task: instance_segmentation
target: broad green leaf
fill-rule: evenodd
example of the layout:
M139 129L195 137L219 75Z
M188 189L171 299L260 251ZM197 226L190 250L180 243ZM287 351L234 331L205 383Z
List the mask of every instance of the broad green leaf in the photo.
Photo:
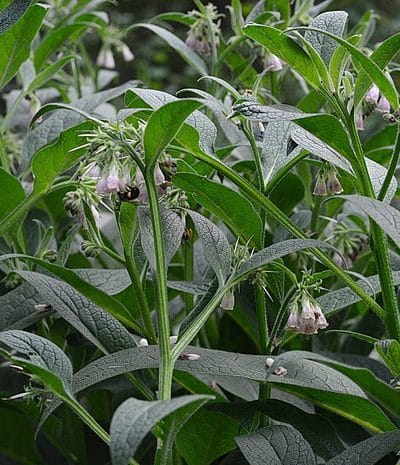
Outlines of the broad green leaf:
M128 272L124 269L113 269L91 268L83 268L79 269L73 269L73 272L85 281L86 286L88 282L97 289L108 295L113 295L118 294L131 285L131 281Z
M122 403L115 412L111 422L110 431L110 450L113 465L127 465L129 460L135 453L140 443L144 438L158 422L173 412L192 403L194 410L211 398L210 396L198 395L188 395L165 401L145 401L131 398Z
M166 269L167 268L171 260L181 245L182 236L184 231L184 226L180 215L174 211L166 208L161 208L161 220L164 246L165 262ZM141 234L141 241L143 250L149 262L151 268L155 273L156 269L154 243L154 239L150 208L141 205L138 209L138 216Z
M157 109L169 102L178 101L177 98L165 92L151 89L143 89L135 88L128 91L126 95L126 100L129 107L136 108L150 107L154 109ZM200 143L200 147L207 153L214 155L214 143L217 136L217 128L211 121L209 118L199 111L195 111L186 119L186 124L193 127L197 131Z
M309 27L326 31L327 31L340 37L343 37L345 31L348 15L345 11L330 11L321 14L311 20ZM322 59L326 66L328 66L337 46L336 42L332 39L314 31L306 31L304 36L306 40L310 42L313 47Z
M310 56L294 40L283 33L278 29L267 26L253 24L244 26L243 30L244 34L267 48L272 53L276 55L284 61L307 80L306 81L315 88L320 88L320 81L318 73Z
M52 185L57 176L75 165L85 152L85 149L73 150L81 145L83 140L80 134L84 131L88 130L93 127L90 123L85 123L62 132L60 136L56 142L45 147L36 153L32 161L32 173L34 177L34 184L33 193L40 194L47 192Z
M397 430L373 436L347 449L340 454L329 461L326 465L374 465L391 452L397 452L400 448L400 430Z
M0 331L11 329L24 329L42 319L51 313L52 309L36 311L35 309L35 305L44 303L43 298L37 290L28 283L24 283L0 297Z
M267 124L262 144L261 157L261 162L265 185L268 185L269 182L279 170L289 162L298 152L295 150L288 152L288 145L291 137L291 133L295 126L289 121L274 121Z
M249 201L239 193L223 185L201 176L184 172L176 174L173 178L173 183L182 189L187 193L192 195L195 201L199 203L211 213L219 218L227 224L232 230L234 234L242 238L246 241L250 240L257 248L261 247L262 226L260 218Z
M208 75L207 67L204 61L189 47L179 38L176 35L161 27L153 24L140 23L132 26L131 29L135 29L141 27L145 28L149 30L157 35L162 39L182 57L191 67L201 75Z
M146 170L152 170L161 154L173 140L190 114L191 114L201 106L199 102L191 100L177 100L172 102L167 103L153 112L146 126L143 143L146 166Z
M328 292L316 299L326 315L332 314L361 300L358 295L353 292L350 288L346 287L340 289ZM369 295L377 294L380 293L380 283L378 275L373 275L356 281L358 286L359 286ZM397 271L393 273L394 285L400 285L400 272Z
M26 260L35 264L49 271L67 283L84 296L88 298L92 302L105 310L128 326L140 332L140 328L132 322L125 306L107 293L107 289L103 290L90 283L84 279L88 275L89 271L71 270L50 262L31 256L18 254L9 254L0 256L0 261L16 258ZM123 283L126 283L126 278L123 276ZM115 282L113 277L110 283Z
M394 425L378 406L369 400L362 389L350 379L341 373L329 367L308 359L301 359L297 353L289 352L279 356L270 370L268 382L278 388L309 400L318 405L355 422L364 427L374 432L390 431L395 429ZM287 369L287 375L283 376L274 375L274 370L279 364Z
M1 199L0 206L0 221L7 217L7 215L20 205L24 201L26 197L24 190L21 184L16 177L6 171L2 168L0 168L0 195Z
M13 0L12 2L0 11L0 34L4 33L9 29L24 15L26 11L29 7L32 1L33 0Z
M236 377L259 381L265 381L267 377L267 372L265 360L265 356L242 354L188 346L183 353L194 353L201 356L197 361L177 360L175 368L179 370L187 371L197 376L206 375L225 377ZM157 346L148 346L146 347L135 347L102 357L88 364L74 375L72 392L76 394L103 381L128 372L149 368L159 368L159 350ZM48 416L62 403L57 399L48 404L41 420L42 425Z
M395 340L388 340L384 339L375 343L375 348L390 371L392 375L396 378L400 376L400 343Z
M224 284L230 271L231 263L231 253L229 243L224 233L209 220L201 215L192 211L188 211L193 221L203 246L205 256L208 262L214 271L217 277L220 287Z
M17 408L15 404L2 402L0 409L0 416L2 420L0 423L0 453L2 458L7 461L6 457L13 461L7 463L17 463L21 465L44 465L43 459L39 454L36 442L34 438L29 413Z
M29 57L32 42L39 30L47 10L43 5L33 4L26 12L11 28L0 34L0 90L16 75L20 67Z
M39 290L46 304L50 304L56 312L72 325L79 332L102 351L106 353L114 352L131 347L136 345L134 339L119 321L109 314L98 307L75 290L68 284L37 272L25 271L17 271L21 276L33 286Z
M53 387L56 393L60 388L69 391L71 387L72 378L73 374L71 362L66 355L60 348L50 341L40 336L20 330L10 330L0 333L0 342L17 353L23 355L30 361L32 365L40 368L38 373L42 373L55 385L47 387ZM12 354L12 358L22 363L22 360ZM59 380L62 384L63 388L59 385Z
M251 465L286 465L290 464L303 465L315 465L316 461L315 456L310 446L301 434L296 429L289 425L281 424L273 424L250 434L237 437L236 441L241 451Z
M27 169L33 156L40 148L56 139L64 131L82 122L84 118L80 115L74 112L67 110L59 110L49 117L26 135L23 143L22 152L22 165L21 169ZM114 88L84 97L70 104L79 110L83 110L88 113L94 112L96 108L105 102L118 97L131 87L135 86L135 81L131 81Z
M376 63L361 52L349 42L329 32L318 29L312 29L312 31L322 34L332 39L347 49L351 55L353 60L357 63L371 80L375 83L382 93L388 100L393 108L397 109L399 105L399 99L397 91L392 81L387 77ZM305 28L297 28L301 30ZM311 28L307 29L311 31Z
M227 453L235 448L234 438L239 434L239 427L238 423L228 416L223 413L209 410L201 409L194 414L183 427L178 434L176 444L178 450L185 460L188 465L208 465L214 462L218 458Z
M101 121L96 118L85 111L68 104L55 102L56 103L49 103L41 107L35 114L30 123L30 127L45 114L57 110L66 110L74 112L81 116L83 118L92 121L97 124L101 124Z
M77 56L74 55L67 55L62 58L44 69L43 71L36 75L36 76L29 85L26 92L33 92L37 89L41 87L64 67L64 66Z
M400 244L400 212L393 207L383 202L370 198L357 195L343 195L342 198L355 204L360 211L374 220L398 246Z
M256 253L236 271L234 277L235 281L244 279L244 277L274 260L281 258L288 254L311 248L321 248L332 247L325 242L311 239L292 239L280 243L274 244Z
M315 454L326 460L329 460L343 451L344 447L335 430L330 421L320 415L308 413L293 405L276 399L271 398L266 400L260 401L227 403L219 404L212 404L207 408L211 409L221 411L235 418L244 428L246 424L251 424L255 414L260 412L277 421L289 424L298 430L304 438L311 446Z
M379 45L369 57L379 68L384 69L398 52L400 48L400 32L391 36ZM368 90L372 83L371 76L365 71L361 71L358 76L355 84L354 97L354 106L356 107L361 101Z

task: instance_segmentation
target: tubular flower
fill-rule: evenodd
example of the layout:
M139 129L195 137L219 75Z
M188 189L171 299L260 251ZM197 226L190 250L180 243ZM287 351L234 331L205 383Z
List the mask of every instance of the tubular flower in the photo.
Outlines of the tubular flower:
M299 306L297 302L293 302L290 308L290 312L287 323L287 328L297 333L304 334L316 334L319 329L324 329L329 325L320 307L314 300L307 296L305 296L301 301Z
M368 103L375 105L377 104L379 99L380 93L379 88L374 84L369 90L366 95L365 97L365 101Z
M265 69L267 69L273 72L275 72L279 71L283 69L283 65L284 63L280 58L273 54L268 54L265 59L264 62Z

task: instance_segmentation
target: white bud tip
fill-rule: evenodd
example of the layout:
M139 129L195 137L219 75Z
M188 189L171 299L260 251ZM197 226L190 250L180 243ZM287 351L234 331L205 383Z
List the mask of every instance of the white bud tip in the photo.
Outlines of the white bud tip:
M184 359L192 361L195 361L199 359L200 357L200 355L196 354L184 354Z
M148 340L144 338L140 339L138 342L138 346L141 347L148 346Z
M270 357L266 359L266 365L268 368L272 366L274 362L274 359Z
M49 304L36 304L34 307L36 311L46 311L51 309L51 305Z
M177 340L178 340L178 336L170 336L170 339L169 337L170 344L176 344Z

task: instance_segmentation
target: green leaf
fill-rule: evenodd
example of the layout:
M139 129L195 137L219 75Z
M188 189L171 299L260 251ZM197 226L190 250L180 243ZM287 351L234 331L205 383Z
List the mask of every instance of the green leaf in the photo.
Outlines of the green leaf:
M250 240L257 248L261 247L262 226L260 218L249 201L240 194L225 186L198 175L184 172L176 174L173 178L173 183L188 193L192 194L194 200L204 206L208 211L222 220L230 227L235 235L241 237L246 241Z
M39 374L40 379L42 374L47 379L51 381L48 387L53 389L53 392L57 393L64 390L69 391L71 387L73 373L71 363L67 356L60 348L50 341L40 336L20 330L11 330L0 333L0 342L9 348L26 357L31 363L29 368L36 367L40 369L33 374ZM13 355L10 357L21 365L23 360ZM62 382L62 387L58 384Z
M38 150L58 137L64 131L82 122L84 118L80 115L74 112L67 110L59 110L50 116L33 130L28 133L24 140L22 150L22 171L27 169L33 156ZM83 110L87 113L93 113L98 106L123 94L126 90L135 85L135 81L130 81L117 87L93 94L82 98L70 104L79 110Z
M37 290L28 283L24 283L0 297L0 331L11 329L24 329L29 326L30 326L44 318L51 313L51 309L47 310L35 311L35 304L43 304L43 298Z
M81 278L87 283L89 283L97 289L108 295L113 295L118 294L131 285L131 281L128 273L126 269L113 269L91 268L74 269L72 271Z
M311 360L299 358L299 353L292 351L279 356L270 370L268 381L273 386L309 400L318 405L353 421L374 432L390 431L395 429L394 425L378 406L369 400L361 388L350 379L334 369ZM277 366L284 366L287 370L287 375L282 377L278 376L273 373Z
M136 345L134 340L130 333L111 315L101 309L85 298L84 296L77 292L68 284L37 272L25 271L17 271L21 276L33 286L39 289L44 301L48 304L86 338L105 353L114 352L131 347Z
M327 31L340 37L343 37L345 31L348 15L345 11L330 11L329 12L325 12L312 19L309 26L312 28ZM336 42L332 39L314 31L306 31L304 36L306 40L310 42L313 47L322 59L326 66L328 66L337 47Z
M220 412L202 409L196 412L188 422L183 427L178 434L176 444L178 451L189 465L208 465L218 458L235 448L234 437L238 435L239 431L239 427L238 423L228 416Z
M395 340L382 340L375 343L375 348L395 378L400 377L400 343Z
M340 44L336 49L331 59L329 66L329 73L331 77L336 92L339 92L342 77L348 63L350 55L347 49ZM361 35L353 35L347 39L348 42L356 47L360 44L361 39Z
M140 23L132 26L135 29L141 27L145 28L151 31L157 35L162 39L172 48L197 72L202 75L207 75L208 73L207 67L204 61L189 47L180 39L176 35L161 27L153 24Z
M398 52L400 48L400 32L391 36L378 46L369 57L379 68L384 69ZM358 76L355 84L354 97L354 107L356 107L361 101L368 90L372 83L371 76L365 71L361 71Z
M193 100L183 100L183 99L167 103L153 112L146 126L143 143L146 163L146 170L153 170L156 163L160 155L173 140L190 114L191 114L201 106L201 103Z
M188 211L193 221L203 246L205 256L208 262L214 271L217 277L220 286L223 286L227 278L230 271L231 261L231 254L229 242L223 232L209 220L201 215L192 211Z
M2 420L0 423L0 453L4 461L6 456L11 459L13 463L17 463L21 465L44 465L43 458L39 455L34 436L29 414L17 408L12 404L1 403L0 412L0 416Z
M360 301L361 300L348 286L337 290L328 292L317 299L318 303L321 307L326 315L329 315ZM381 292L379 277L378 275L373 275L356 281L358 286L359 286L369 295L377 294ZM393 272L394 285L400 285L400 271Z
M20 67L29 57L32 42L39 30L47 10L44 6L37 4L33 4L26 12L11 28L0 34L0 90L16 75Z
M33 0L13 0L9 5L0 12L0 34L4 33L9 29L24 15L26 11L29 7L32 1Z
M306 79L309 84L316 88L320 88L320 81L318 73L310 56L304 51L302 47L293 40L278 29L262 25L252 24L244 26L243 30L244 34L267 48L272 53L276 55L283 60Z
M275 244L274 244L256 253L235 272L234 279L237 280L243 280L245 276L247 276L259 268L261 268L272 261L289 254L310 248L321 248L332 247L325 242L311 239L292 239Z
M371 80L375 83L382 93L388 100L393 108L397 109L399 105L399 99L397 91L392 81L385 75L377 64L371 59L366 56L349 42L328 32L318 29L312 29L312 31L322 34L334 40L348 50L351 55L353 60L358 64ZM299 29L311 30L311 28L296 28Z
M236 441L241 451L251 465L285 465L289 464L304 465L315 465L316 461L315 456L310 446L300 433L290 425L280 424L274 424L247 435L239 436Z
M181 217L176 212L166 208L161 208L161 218L163 238L164 243L165 263L166 268L167 268L171 260L181 245L182 236L184 231L184 226ZM138 209L138 216L141 234L141 241L143 250L149 262L151 268L155 273L156 269L154 245L154 240L150 208L141 205Z
M298 430L304 438L311 446L315 454L326 460L329 460L343 451L344 447L335 430L330 421L320 415L308 413L301 409L291 404L270 397L269 399L261 401L227 403L219 404L211 404L207 408L224 412L239 421L244 428L246 424L251 424L256 413L260 412L277 421L289 424Z
M126 95L127 104L131 108L143 108L143 106L157 109L169 102L178 101L177 98L165 92L151 89L142 89L136 88L128 91ZM217 128L211 121L209 118L199 111L194 111L187 119L185 124L191 126L196 130L196 134L199 139L200 146L205 152L214 156L214 143L217 136ZM181 129L182 137L187 137L187 134L183 134L185 126ZM191 134L195 133L193 130Z
M397 245L400 245L400 212L393 207L383 202L370 198L357 195L341 195L340 197L353 203L358 207L361 212L371 217Z
M400 430L395 430L397 431L388 432L371 437L347 449L340 454L329 461L326 465L374 465L388 454L391 452L397 452L400 447Z
M192 403L194 409L211 398L210 396L198 395L188 395L165 401L144 401L131 398L122 403L115 412L111 422L110 431L110 450L113 465L127 465L129 460L135 453L140 443L144 438L158 422L174 411L186 406Z
M26 197L24 190L21 184L17 178L2 168L0 168L0 195L1 199L0 206L0 221L1 221L24 201Z
M33 92L37 89L41 87L56 74L69 62L77 56L74 55L67 55L62 58L44 69L43 71L36 75L36 76L29 85L26 92Z
M91 124L86 122L76 127L74 127L63 132L55 143L48 145L36 153L32 161L32 173L34 177L34 182L33 193L40 194L47 192L52 185L57 176L74 166L81 157L86 153L86 149L82 148L77 150L72 150L83 144L83 140L80 136L81 133L92 128Z

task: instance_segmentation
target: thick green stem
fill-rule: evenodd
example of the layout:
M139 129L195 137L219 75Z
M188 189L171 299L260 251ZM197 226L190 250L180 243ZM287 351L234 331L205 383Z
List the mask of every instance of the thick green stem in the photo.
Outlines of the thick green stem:
M167 270L165 264L165 258L161 219L159 202L156 185L155 185L153 169L150 169L145 176L151 214L154 243L156 270L156 282L158 301L157 300L158 333L161 355L161 364L159 374L159 398L162 400L167 400L171 398L171 392L173 368L173 362L171 358L170 338L170 326L168 308L167 275Z
M10 161L5 148L4 140L4 136L3 136L0 131L0 165L5 171L10 172Z
M397 128L397 133L396 140L390 164L386 175L380 191L378 196L378 200L383 201L386 195L391 182L395 174L398 165L400 154L400 124Z
M388 240L386 234L377 223L372 220L370 222L370 229L372 241L371 247L375 260L380 282L385 312L384 320L390 337L400 341L400 316L397 298L389 256ZM357 175L361 182L362 188L362 194L371 198L376 198L367 167L364 152L352 117L348 116L347 123L354 149L357 155L358 167L358 171Z
M189 231L188 236L184 243L183 248L184 270L184 280L189 282L193 282L194 270L193 239L191 236L191 232L193 227L193 223L189 216L187 216L186 221L186 226ZM185 293L184 297L185 309L186 314L189 314L193 307L194 302L194 298L193 294Z

